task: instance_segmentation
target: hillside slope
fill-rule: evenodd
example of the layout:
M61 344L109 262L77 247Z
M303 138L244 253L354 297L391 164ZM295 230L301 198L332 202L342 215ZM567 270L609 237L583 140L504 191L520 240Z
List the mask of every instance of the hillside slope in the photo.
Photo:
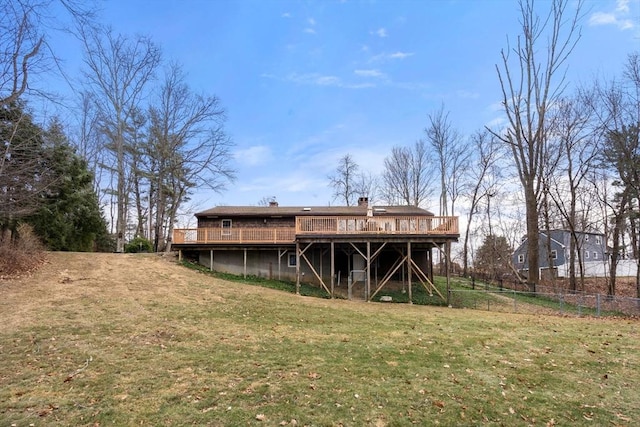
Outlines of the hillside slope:
M635 385L640 384L640 332L634 319L596 319L502 313L402 304L387 304L313 298L218 279L177 265L174 258L132 254L49 253L48 262L30 276L0 283L0 426L8 425L200 425L223 426L252 425L339 425L376 426L407 425L583 425L637 425L640 421L640 396Z

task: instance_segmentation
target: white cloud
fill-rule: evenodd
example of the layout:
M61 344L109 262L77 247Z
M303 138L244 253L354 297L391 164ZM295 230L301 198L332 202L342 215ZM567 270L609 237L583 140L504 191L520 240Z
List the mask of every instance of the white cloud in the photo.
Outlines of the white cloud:
M388 37L388 34L386 29L384 28L380 28L375 32L380 38L384 38Z
M617 21L615 14L614 13L594 12L589 19L589 25L602 25L615 24Z
M629 0L618 0L617 3L616 11L623 13L627 13L630 12L629 4Z
M366 77L383 78L387 75L383 73L376 69L357 69L359 70L354 70L354 74L358 75L359 76Z
M288 12L286 12L282 14L281 17L284 18L291 18L291 14Z
M630 13L629 0L618 0L615 9L609 12L599 11L594 12L589 18L588 23L590 26L613 25L617 26L621 30L628 30L635 27L633 20L627 17Z
M404 59L406 58L414 55L414 53L400 52L396 52L389 55L389 58L394 59Z
M257 145L238 150L235 152L234 157L240 160L246 165L250 166L254 166L267 163L271 157L271 151L270 147L262 145Z
M308 18L307 21L308 26L303 30L305 33L310 34L316 34L316 31L314 27L316 26L316 22L314 18Z
M284 79L295 83L320 86L337 87L352 89L361 89L375 86L370 83L351 83L345 82L339 77L331 75L324 75L317 73L299 74L293 73L288 76Z
M415 54L412 52L405 52L400 51L392 53L384 53L376 55L370 58L369 62L373 62L393 60L399 59L402 60L409 57L413 56Z

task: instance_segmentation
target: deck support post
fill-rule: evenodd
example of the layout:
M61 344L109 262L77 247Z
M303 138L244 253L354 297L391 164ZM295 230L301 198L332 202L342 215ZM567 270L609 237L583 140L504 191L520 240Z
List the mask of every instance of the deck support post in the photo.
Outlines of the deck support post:
M334 295L335 275L335 246L334 241L331 241L330 246L330 266L331 284L330 282L331 289L331 293L332 297Z
M243 276L246 280L247 274L247 248L244 248L243 264Z
M300 296L300 246L298 242L296 242L296 294Z
M371 242L367 240L367 254L366 258L367 262L366 271L367 271L366 275L365 294L365 301L369 301L370 292L371 286Z
M213 271L213 266L214 252L212 248L210 251L210 266L209 264L210 271Z
M412 304L412 268L411 264L412 260L411 245L411 241L407 241L407 272L408 288L409 304Z

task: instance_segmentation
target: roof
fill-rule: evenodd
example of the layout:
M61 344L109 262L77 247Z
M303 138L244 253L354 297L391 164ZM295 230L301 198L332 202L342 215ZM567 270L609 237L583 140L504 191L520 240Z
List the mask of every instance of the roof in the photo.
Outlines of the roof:
M367 216L368 207L364 206L300 206L296 207L276 206L218 206L195 214L196 217L211 217L228 216L239 217L243 216L248 217L267 217L280 216L284 217L303 216ZM433 216L433 213L418 207L410 206L375 206L371 208L374 216Z

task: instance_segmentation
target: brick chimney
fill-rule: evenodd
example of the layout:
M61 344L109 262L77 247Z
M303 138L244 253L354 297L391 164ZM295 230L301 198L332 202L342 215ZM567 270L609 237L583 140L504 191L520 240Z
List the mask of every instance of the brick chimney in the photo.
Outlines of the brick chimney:
M361 207L368 207L368 197L359 197L358 202L358 206Z
M273 200L269 202L269 207L278 207L278 202L274 200Z

